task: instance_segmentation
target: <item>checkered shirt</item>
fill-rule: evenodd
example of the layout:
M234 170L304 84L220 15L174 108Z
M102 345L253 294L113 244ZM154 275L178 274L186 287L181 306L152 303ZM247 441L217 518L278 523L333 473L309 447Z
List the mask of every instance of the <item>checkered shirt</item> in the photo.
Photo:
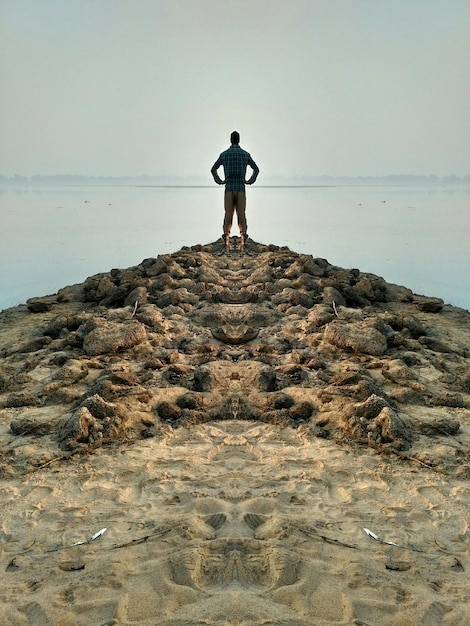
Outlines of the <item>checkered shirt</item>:
M224 184L218 175L217 170L220 166L223 166L225 175L225 191L245 191L245 184L246 169L248 165L253 169L253 173L250 179L246 183L253 184L258 176L259 168L253 160L250 154L237 145L233 145L228 149L221 153L211 170L214 179L217 184Z

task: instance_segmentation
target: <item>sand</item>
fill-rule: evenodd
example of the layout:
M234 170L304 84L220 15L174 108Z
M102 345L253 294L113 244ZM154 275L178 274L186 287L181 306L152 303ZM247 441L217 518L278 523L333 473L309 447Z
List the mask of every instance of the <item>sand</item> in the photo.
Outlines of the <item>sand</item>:
M35 395L41 400L11 407L12 391L3 390L0 414L1 489L0 494L0 623L7 625L101 626L115 624L182 626L188 624L243 625L461 625L470 622L468 450L470 423L466 392L461 394L464 406L452 407L430 401L442 396L442 381L422 362L422 377L409 382L417 394L424 381L431 400L426 403L407 404L399 393L385 408L410 429L390 441L362 437L343 421L342 431L332 417L342 402L347 408L352 386L341 387L337 376L360 361L376 373L378 358L384 371L396 373L396 356L390 343L383 354L355 354L329 345L321 353L332 373L320 391L309 381L274 391L296 399L290 409L265 409L266 422L256 411L246 419L228 418L222 409L227 397L259 408L270 393L243 388L254 384L258 370L250 359L241 360L219 361L211 369L212 386L200 393L211 419L190 419L183 409L174 420L160 415L176 405L173 397L187 397L187 387L152 382L152 401L143 401L142 378L128 388L140 391L139 411L131 404L108 403L139 415L145 429L135 436L135 423L128 424L128 432L73 444L57 435L80 409L83 392L95 386L100 363L116 372L116 361L125 360L128 372L140 359L145 346L120 348L115 357L87 354L78 347L68 361L73 382L60 383L67 392L59 402L54 383L64 349L48 342L36 351L20 351L60 313L89 308L65 301L37 314L21 306L0 316L0 339L4 348L1 372L15 373L19 386L13 394ZM443 308L434 324L449 343L466 340L468 314ZM224 326L226 350L247 350L256 340L245 330ZM26 418L46 429L12 433L11 423ZM454 434L425 431L440 418L446 424L461 423ZM468 364L467 351L445 352L451 368ZM323 405L320 398L332 393L332 375L336 385L349 392ZM306 402L315 404L315 413L309 419L297 419ZM21 368L34 357L35 366L21 383ZM417 315L425 325L433 314L423 311ZM275 363L279 376L285 375L285 361ZM224 388L223 373L229 371L234 380ZM382 380L388 394L393 391L389 377ZM180 354L180 368L194 362ZM126 317L135 322L130 303ZM282 358L292 364L291 349ZM77 374L86 361L87 374ZM148 416L157 416L152 426Z
M2 522L1 583L3 624L103 625L108 624L175 625L192 624L371 624L395 625L466 624L469 614L469 569L468 485L416 465L399 463L369 450L347 448L328 441L306 437L301 431L233 420L162 433L161 439L151 439L118 448L102 448L89 455L55 463L35 472L3 482L1 497ZM66 548L75 542L87 540L104 527L107 532L90 544ZM384 540L399 544L402 548L379 543L365 533L367 527Z

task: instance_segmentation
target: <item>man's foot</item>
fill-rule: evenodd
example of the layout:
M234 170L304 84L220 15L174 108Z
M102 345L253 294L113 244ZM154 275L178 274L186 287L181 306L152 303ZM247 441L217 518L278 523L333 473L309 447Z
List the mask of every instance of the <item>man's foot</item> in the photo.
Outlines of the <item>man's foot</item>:
M241 238L240 245L243 249L246 245L246 244L248 237L247 235L241 235Z
M230 238L229 234L224 234L222 237L224 244L227 249L229 249L230 245Z

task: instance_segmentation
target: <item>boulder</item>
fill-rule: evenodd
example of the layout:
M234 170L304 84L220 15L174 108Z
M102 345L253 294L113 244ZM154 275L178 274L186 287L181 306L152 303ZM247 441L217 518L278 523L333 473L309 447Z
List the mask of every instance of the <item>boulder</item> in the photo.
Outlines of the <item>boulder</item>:
M75 450L79 445L98 443L103 439L103 429L100 423L90 412L87 408L81 407L65 422L59 432L58 439L60 447L67 450Z
M134 320L124 323L111 322L98 318L93 318L92 324L86 326L92 329L85 336L83 346L87 355L94 356L105 354L113 354L123 350L126 350L140 344L145 341L147 336L144 325L139 322Z
M326 325L324 332L324 340L328 343L342 349L350 351L356 354L365 354L377 356L383 355L387 348L387 342L386 337L367 321L352 323L347 323L337 320Z

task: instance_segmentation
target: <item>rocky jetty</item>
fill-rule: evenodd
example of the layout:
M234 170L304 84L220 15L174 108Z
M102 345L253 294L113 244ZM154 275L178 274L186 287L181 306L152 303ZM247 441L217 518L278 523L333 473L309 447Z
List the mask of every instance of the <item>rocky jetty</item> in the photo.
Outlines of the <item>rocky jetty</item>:
M234 250L227 255L220 242L184 248L174 253L146 259L137 266L99 274L50 296L30 299L26 304L3 312L0 317L0 393L1 445L0 470L6 476L17 467L39 466L60 455L106 444L158 436L163 426L179 427L220 420L250 420L301 429L311 437L329 438L341 443L361 444L404 458L412 458L428 466L469 476L470 378L470 312L444 304L440 299L415 295L405 287L393 285L372 274L336 267L320 258L250 241L244 254L236 250L238 239L232 238Z
M353 624L458 626L469 622L468 599L470 556L468 480L470 473L470 313L353 269L334 267L326 260L251 241L242 255L235 237L228 255L219 241L144 260L135 267L114 270L0 313L0 571L1 623L10 626L84 626L95 625L184 626L191 624L226 626L299 626Z

